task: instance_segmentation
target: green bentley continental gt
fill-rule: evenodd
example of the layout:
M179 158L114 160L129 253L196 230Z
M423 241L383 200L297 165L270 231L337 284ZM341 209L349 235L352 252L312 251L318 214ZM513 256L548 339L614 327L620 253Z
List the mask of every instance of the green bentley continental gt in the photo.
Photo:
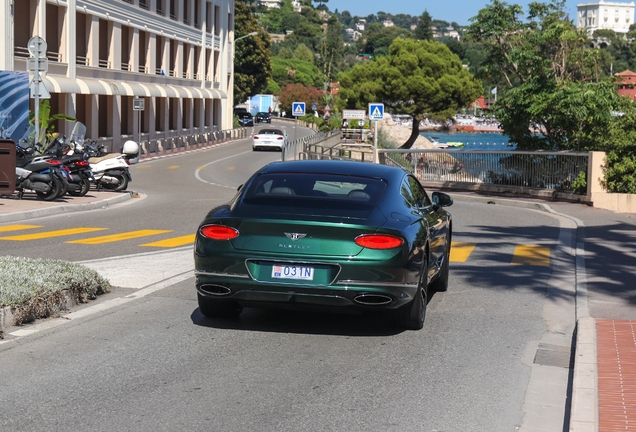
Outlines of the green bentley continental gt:
M444 208L452 205L452 197L436 191L430 197L412 174L400 168L369 163L332 160L305 160L270 163L252 175L229 203L211 210L197 229L194 251L196 285L200 312L207 317L238 317L243 307L312 308L334 311L383 311L394 315L400 327L415 330L423 328L429 292L447 290L453 218Z

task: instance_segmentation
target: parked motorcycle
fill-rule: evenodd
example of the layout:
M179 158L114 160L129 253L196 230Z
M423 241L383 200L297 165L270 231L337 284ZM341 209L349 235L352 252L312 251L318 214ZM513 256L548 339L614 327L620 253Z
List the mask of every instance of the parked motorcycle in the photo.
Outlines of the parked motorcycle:
M94 180L86 155L79 153L75 153L71 151L71 141L74 137L71 134L71 139L67 141L64 136L58 136L50 146L46 153L52 155L61 161L64 168L68 173L68 188L67 193L72 196L84 196L90 189L91 184Z

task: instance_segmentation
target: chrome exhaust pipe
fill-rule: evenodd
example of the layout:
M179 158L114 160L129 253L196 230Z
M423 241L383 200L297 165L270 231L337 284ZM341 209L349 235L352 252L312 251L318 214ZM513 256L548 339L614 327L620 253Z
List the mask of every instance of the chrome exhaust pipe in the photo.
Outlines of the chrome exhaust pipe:
M216 296L223 296L228 295L232 292L230 288L222 285L216 285L207 284L199 286L199 289L206 294Z
M390 296L379 294L362 294L355 297L354 301L360 304L372 306L378 306L391 304L394 300Z

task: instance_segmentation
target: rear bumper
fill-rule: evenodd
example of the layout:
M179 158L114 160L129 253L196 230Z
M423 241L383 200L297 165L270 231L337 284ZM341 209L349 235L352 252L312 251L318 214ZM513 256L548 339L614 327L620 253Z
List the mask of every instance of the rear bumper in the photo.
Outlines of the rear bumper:
M339 281L331 285L318 287L314 286L290 284L280 285L255 281L248 277L236 276L222 276L218 274L213 275L200 271L196 271L196 288L198 293L205 297L221 301L233 301L247 307L300 307L344 309L379 310L394 310L412 301L417 291L417 286L413 284L393 283L383 283L379 284L357 281Z

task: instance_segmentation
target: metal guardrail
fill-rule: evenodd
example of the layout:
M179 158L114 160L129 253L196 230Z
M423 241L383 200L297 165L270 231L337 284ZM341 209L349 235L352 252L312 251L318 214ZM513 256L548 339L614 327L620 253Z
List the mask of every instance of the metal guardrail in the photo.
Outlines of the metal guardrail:
M292 160L315 159L328 158L326 157L310 157L310 149L313 145L315 149L318 143L328 148L337 145L340 141L340 132L328 131L330 132L319 132L289 142L284 146L282 154L282 161Z
M414 173L421 181L444 182L453 182L522 187L553 190L563 192L572 192L575 179L582 173L586 175L588 168L589 153L585 152L540 152L518 151L477 151L426 149L378 149L379 163L402 167Z

